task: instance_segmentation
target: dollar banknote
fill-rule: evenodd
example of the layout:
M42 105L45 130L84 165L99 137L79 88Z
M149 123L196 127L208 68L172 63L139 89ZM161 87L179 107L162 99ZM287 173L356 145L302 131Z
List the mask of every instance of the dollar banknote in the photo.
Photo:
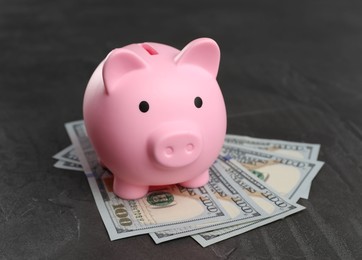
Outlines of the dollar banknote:
M260 138L256 138L245 136L227 134L225 138L225 143L234 144L244 146L265 150L269 152L274 152L284 156L299 159L312 160L317 160L319 154L320 146L319 144L304 143L279 140L264 139ZM301 194L302 198L308 199L312 183L303 187L304 190Z
M163 242L186 236L195 234L206 231L213 230L229 226L258 220L267 217L269 214L263 210L260 206L251 199L243 189L234 184L230 177L223 173L223 167L219 166L219 162L216 161L210 169L210 182L207 184L223 207L229 214L229 219L212 223L201 224L166 230L151 233L150 235L157 244Z
M280 140L276 140L257 138L252 137L235 135L227 134L225 138L225 143L230 144L234 144L239 145L265 150L270 152L274 152L288 157L292 157L297 159L312 160L317 160L320 148L320 144L315 144L295 142L286 141Z
M86 130L84 126L84 120L80 120L71 122L65 124L65 127L73 146L75 154L76 154L79 161L82 166L84 171L86 175L91 175L95 172L100 169L98 158L88 138Z
M71 163L80 164L80 162L73 145L71 145L63 149L54 155L53 158L62 161L70 162Z
M58 160L54 165L54 167L62 169L78 171L83 172L83 169L81 165L76 163L68 162L69 161Z
M96 154L89 141L82 121L77 121L66 124L66 128L76 152L85 172L99 211L111 239L112 240L174 228L225 220L229 218L227 211L225 211L212 191L206 186L193 189L189 189L176 185L167 186L160 189L151 191L143 198L136 200L122 200L113 193L113 175L99 165Z
M308 197L308 194L305 194L312 181L323 165L323 162L297 159L290 157L283 156L279 154L267 152L259 149L254 149L249 147L227 143L223 147L221 154L225 157L228 156L235 159L247 169L267 183L271 187L275 189L278 193L287 198L296 201L303 197Z
M234 185L238 185L241 189L245 190L252 200L256 203L268 213L269 217L257 221L235 225L224 228L198 234L192 236L201 246L205 247L243 233L283 218L300 211L304 209L304 207L280 195L271 187L270 187L263 181L251 173L237 162L236 160L229 157L220 157L219 171L225 175L229 175L234 182Z
M58 160L54 165L54 167L63 169L79 171L83 172L83 169L80 163L77 155L73 146L74 145L71 145L63 149L54 155L53 158Z

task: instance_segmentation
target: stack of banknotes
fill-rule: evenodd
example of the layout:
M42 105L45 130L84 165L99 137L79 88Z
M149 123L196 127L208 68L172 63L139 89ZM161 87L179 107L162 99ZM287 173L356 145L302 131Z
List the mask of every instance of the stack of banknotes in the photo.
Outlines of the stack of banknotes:
M210 179L207 185L192 189L174 185L151 191L143 199L133 200L122 200L112 192L113 175L99 165L96 154L91 145L87 136L83 121L76 121L64 125L73 144L53 156L57 161L54 166L60 168L84 172L87 178L97 206L111 240L120 239L143 234L149 234L156 244L186 236L190 236L204 247L257 228L303 210L305 208L297 203L300 198L308 199L312 182L324 163L317 160L320 145L314 144L262 139L233 135L226 135L223 148L218 158L210 168Z

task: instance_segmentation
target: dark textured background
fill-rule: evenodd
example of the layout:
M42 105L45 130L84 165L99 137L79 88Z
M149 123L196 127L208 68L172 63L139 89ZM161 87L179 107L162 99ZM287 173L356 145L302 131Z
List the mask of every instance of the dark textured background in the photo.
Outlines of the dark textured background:
M311 259L362 259L362 253L362 116L362 1L270 1L266 0L234 1L189 0L177 1L86 1L0 0L0 259L282 259L306 258ZM82 98L87 81L95 67L111 49L136 42L155 41L181 48L191 40L204 36L211 37L219 43L222 53L222 58L218 79L223 91L228 111L228 133L322 144L319 159L327 162L313 183L309 200L300 201L307 209L293 216L204 249L189 237L157 245L146 235L111 242L102 223L85 176L80 173L53 168L53 155L70 143L63 126L65 122L82 119Z

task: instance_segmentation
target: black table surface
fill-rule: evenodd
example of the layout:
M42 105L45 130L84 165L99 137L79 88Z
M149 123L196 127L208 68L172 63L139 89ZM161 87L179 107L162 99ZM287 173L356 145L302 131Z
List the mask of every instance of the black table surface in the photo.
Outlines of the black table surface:
M235 1L112 1L93 0L88 1L0 0L0 259L259 259L362 259L362 26L362 1L269 1L265 0ZM86 178L82 173L54 168L53 155L71 143L64 129L64 123L82 118L82 100L86 84L95 67L111 50L131 43L149 41L165 43L180 49L190 41L200 37L210 37L218 42L222 54L218 80L224 95L228 116L228 133L264 138L321 144L319 159L326 163L313 182L309 199L298 201L307 209L287 218L205 248L188 237L156 245L147 234L114 241L110 241L96 206Z

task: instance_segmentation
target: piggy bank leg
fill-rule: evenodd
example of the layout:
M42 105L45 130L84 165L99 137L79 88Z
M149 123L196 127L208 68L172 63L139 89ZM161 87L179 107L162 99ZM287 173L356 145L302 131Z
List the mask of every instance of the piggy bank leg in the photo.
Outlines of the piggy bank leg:
M204 185L208 182L209 178L209 170L206 170L205 172L195 178L182 183L179 184L187 188L195 188L200 187Z
M118 196L123 199L138 199L143 197L147 194L149 187L147 186L143 186L135 185L128 183L116 178L114 178L113 187L113 192Z

